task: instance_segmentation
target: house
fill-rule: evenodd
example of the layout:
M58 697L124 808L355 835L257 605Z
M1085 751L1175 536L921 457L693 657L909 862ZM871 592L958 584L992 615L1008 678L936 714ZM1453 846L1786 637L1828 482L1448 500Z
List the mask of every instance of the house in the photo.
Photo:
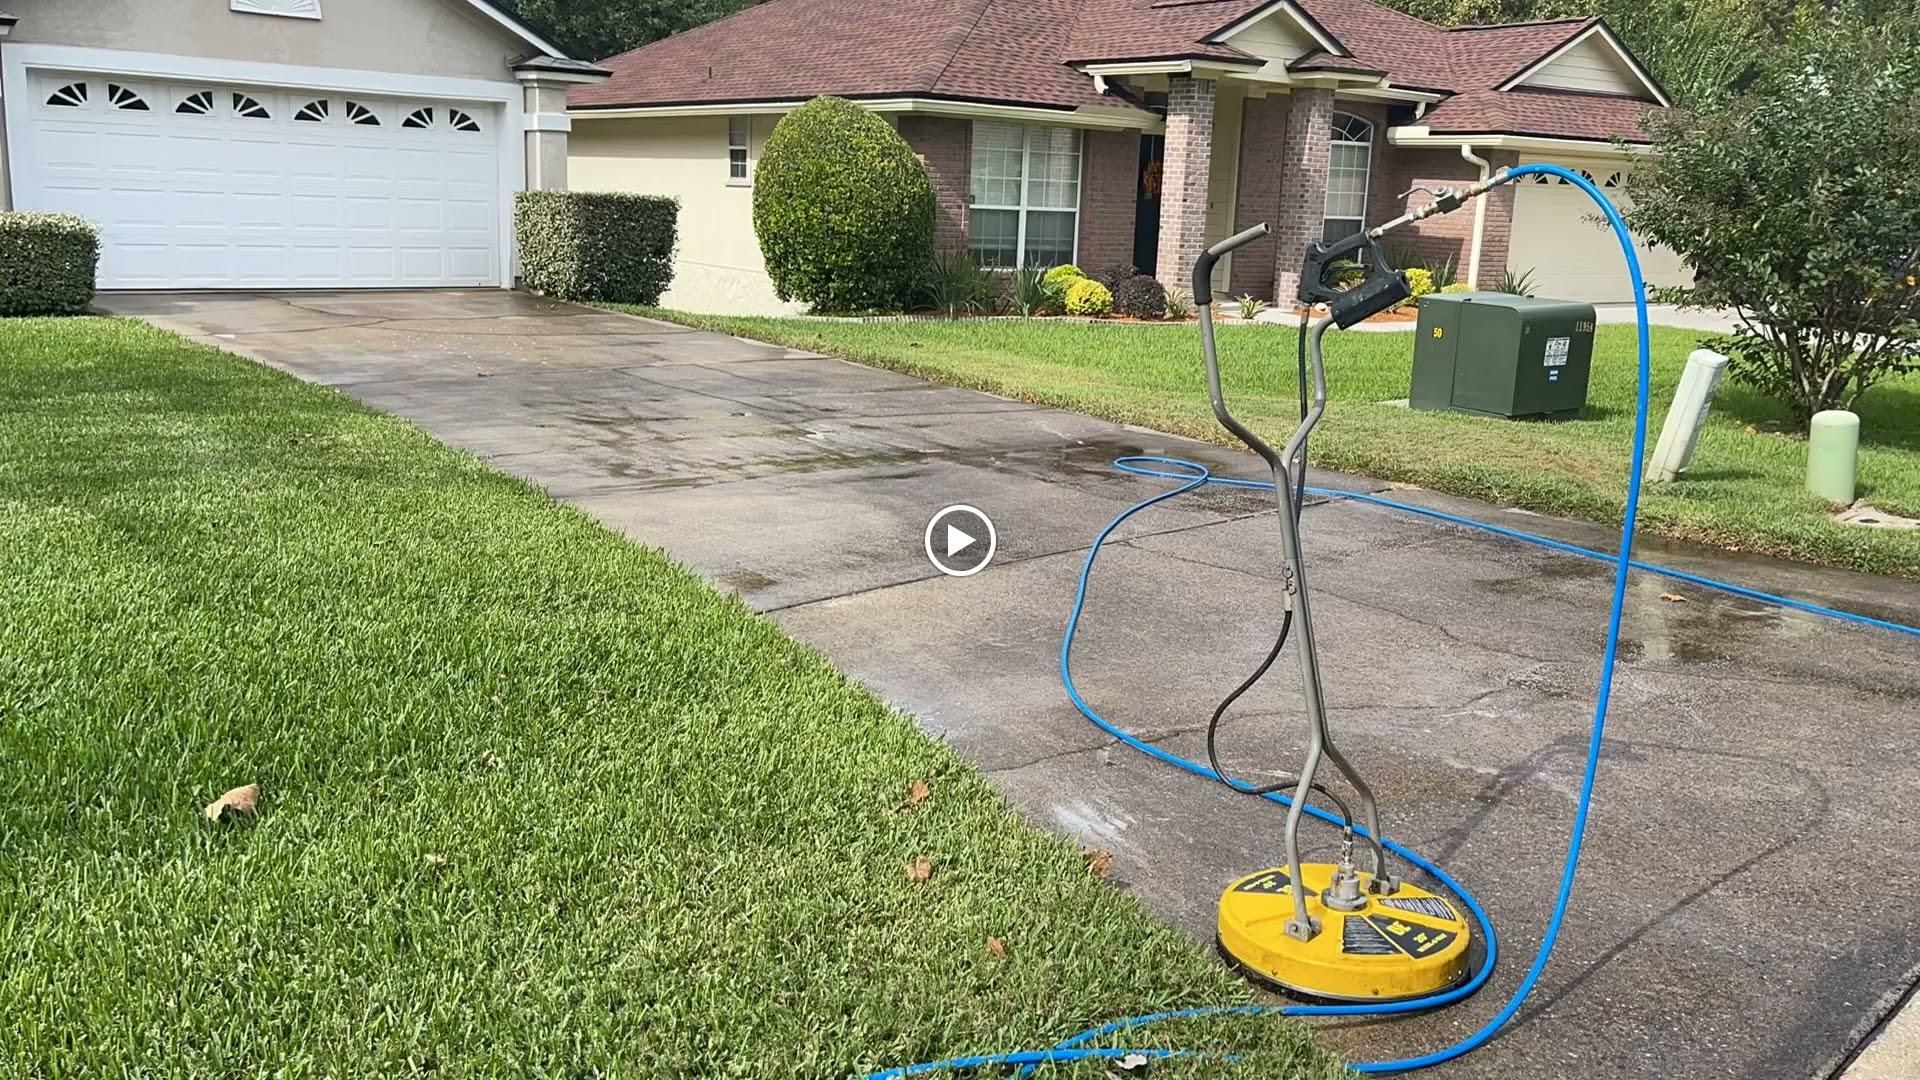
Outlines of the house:
M102 227L102 289L323 288L512 285L514 273L511 218L514 191L565 187L569 123L564 104L568 88L605 77L605 71L574 61L488 0L0 0L11 14L0 18L0 209L65 211Z
M1292 297L1304 244L1397 217L1408 189L1467 182L1495 168L1536 160L1569 164L1618 193L1634 155L1614 142L1645 143L1642 114L1669 104L1660 86L1600 19L1446 29L1361 0L791 0L771 0L727 19L603 62L613 78L569 94L574 130L570 167L580 188L666 193L683 199L682 255L670 304L705 310L779 310L751 232L752 168L780 115L817 94L848 96L891 121L924 161L938 196L938 241L994 267L1075 262L1092 272L1125 260L1172 286L1187 287L1193 261L1208 244L1265 221L1276 236L1234 254L1213 281L1220 294ZM1578 189L1561 182L1520 184L1395 239L1431 260L1453 259L1459 279L1492 288L1506 270L1530 271L1542 294L1599 301L1631 300L1616 239L1590 221L1594 209ZM1671 253L1643 251L1652 282L1684 283L1687 271Z

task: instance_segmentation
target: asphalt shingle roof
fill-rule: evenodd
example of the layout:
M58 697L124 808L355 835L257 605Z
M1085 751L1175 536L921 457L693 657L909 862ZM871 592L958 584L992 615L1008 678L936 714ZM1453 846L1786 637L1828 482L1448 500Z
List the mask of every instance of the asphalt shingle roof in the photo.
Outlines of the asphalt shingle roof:
M769 0L733 16L602 62L614 78L571 92L575 109L797 100L828 93L857 98L921 97L1067 108L1119 104L1096 93L1092 81L1071 64L1186 58L1257 64L1261 61L1234 47L1205 40L1270 5L1271 0L889 0ZM1441 28L1368 0L1296 0L1303 12L1336 40L1344 54L1319 49L1292 62L1291 70L1383 75L1392 85L1452 95L1428 111L1425 122L1436 132L1525 134L1585 138L1644 138L1637 119L1649 105L1630 99L1551 91L1499 92L1495 88L1594 25L1595 19L1570 19L1506 26Z

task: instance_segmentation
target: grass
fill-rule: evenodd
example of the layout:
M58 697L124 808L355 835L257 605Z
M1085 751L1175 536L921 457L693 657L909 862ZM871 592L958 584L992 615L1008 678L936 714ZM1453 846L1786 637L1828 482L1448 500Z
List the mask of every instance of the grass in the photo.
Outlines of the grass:
M1025 826L969 767L806 649L675 565L397 421L255 365L129 321L0 321L0 832L0 1075L836 1077L945 1054L1046 1044L1100 1020L1166 1006L1247 1001L1247 993L1197 948L1091 873L1069 843ZM1293 1023L1240 1021L1163 1034L1250 1051L1232 1075L1332 1077L1340 1072ZM200 808L227 788L251 781L265 791L257 818L215 826ZM1227 1075L1219 1063L1184 1062L1155 1076ZM913 780L932 780L932 797L903 813ZM905 867L923 857L933 873L914 883Z
M1406 334L1335 334L1327 348L1331 409L1311 447L1315 464L1544 512L1617 523L1623 512L1636 383L1634 327L1605 324L1598 332L1589 407L1579 419L1559 422L1517 422L1410 410L1382 403L1409 396L1412 339ZM1207 404L1196 330L1192 327L994 320L833 323L802 319L708 316L635 308L635 313L840 356L949 383L1227 444ZM1790 435L1787 411L1731 381L1722 388L1687 477L1677 484L1650 486L1643 502L1643 529L1652 533L1731 549L1920 578L1920 534L1841 526L1829 520L1829 508L1803 493L1805 440ZM1920 374L1876 387L1857 405L1863 424L1859 493L1882 510L1920 517ZM1220 345L1228 395L1235 411L1280 441L1296 422L1294 331L1284 327L1223 325ZM1654 329L1654 410L1650 448L1698 333L1669 328Z

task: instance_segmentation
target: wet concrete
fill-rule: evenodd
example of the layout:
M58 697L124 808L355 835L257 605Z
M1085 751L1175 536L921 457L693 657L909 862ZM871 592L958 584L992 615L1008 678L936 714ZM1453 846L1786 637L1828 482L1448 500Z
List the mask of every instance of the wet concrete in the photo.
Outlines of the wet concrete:
M1202 942L1210 938L1213 898L1225 880L1280 858L1278 813L1110 744L1064 700L1055 668L1060 633L1087 542L1111 516L1157 487L1110 471L1113 456L1145 452L1199 458L1230 474L1259 475L1245 455L779 348L497 292L108 297L107 304L350 393L541 485L735 591L972 758L1029 818L1115 854L1115 881ZM1914 639L1780 609L1641 574L1634 578L1601 782L1577 898L1542 986L1505 1036L1438 1077L1810 1077L1844 1062L1911 978L1920 959L1920 728ZM1328 1025L1324 1037L1358 1059L1434 1050L1473 1030L1503 1004L1532 953L1557 876L1581 769L1607 598L1606 566L1360 503L1320 502L1305 520L1331 712L1344 747L1384 795L1390 835L1443 861L1489 905L1505 957L1489 989L1461 1007L1399 1022ZM1086 697L1115 720L1190 758L1216 697L1258 662L1278 621L1277 534L1261 497L1218 489L1152 510L1123 529L1097 569L1075 670ZM1661 544L1643 558L1822 603L1920 624L1920 586ZM1238 708L1226 734L1227 759L1246 776L1297 765L1303 746L1292 660ZM996 519L1001 553L991 569L964 581L935 575L920 550L927 518L948 503L979 505ZM1418 491L1394 497L1603 549L1609 531ZM1315 476L1327 486L1380 490L1360 477ZM1309 849L1325 856L1332 837L1316 830Z

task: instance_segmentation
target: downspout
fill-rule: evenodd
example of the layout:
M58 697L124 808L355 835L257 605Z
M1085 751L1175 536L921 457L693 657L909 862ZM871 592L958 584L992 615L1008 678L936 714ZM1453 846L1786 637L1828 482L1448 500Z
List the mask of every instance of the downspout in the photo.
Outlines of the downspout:
M1488 198L1474 199L1474 216L1469 251L1469 263L1467 273L1467 283L1474 288L1479 288L1479 278L1486 219ZM1491 169L1489 161L1476 155L1470 143L1463 143L1460 148L1461 158L1478 167L1478 181L1484 184L1490 177Z

